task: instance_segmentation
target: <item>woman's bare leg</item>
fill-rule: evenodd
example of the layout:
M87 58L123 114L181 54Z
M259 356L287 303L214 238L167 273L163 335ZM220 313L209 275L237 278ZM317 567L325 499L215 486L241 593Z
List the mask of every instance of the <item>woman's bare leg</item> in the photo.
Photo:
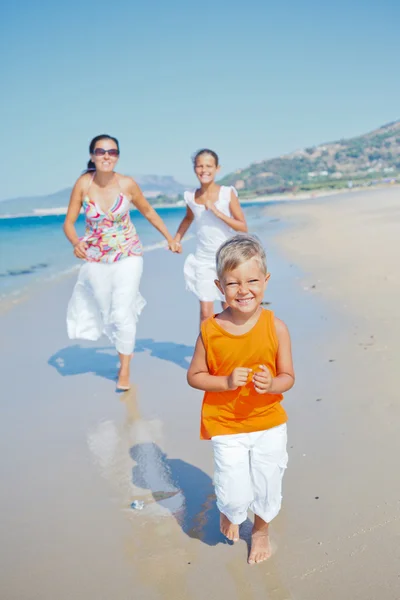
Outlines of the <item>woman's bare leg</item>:
M130 387L130 362L133 355L126 355L119 353L120 367L118 375L117 388L123 390L128 390Z

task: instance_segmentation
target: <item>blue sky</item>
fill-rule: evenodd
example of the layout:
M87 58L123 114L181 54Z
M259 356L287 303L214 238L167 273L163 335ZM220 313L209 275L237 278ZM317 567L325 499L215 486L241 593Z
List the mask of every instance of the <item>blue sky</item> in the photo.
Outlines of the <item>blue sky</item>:
M190 155L204 145L219 152L224 174L252 162L292 151L296 148L356 135L400 117L400 81L398 76L400 3L395 0L338 2L249 0L244 1L136 0L83 0L66 2L17 0L2 4L0 18L0 73L3 92L0 99L1 131L0 159L2 166L0 199L50 193L71 185L85 166L89 140L96 134L106 132L119 137L122 153L118 170L128 174L174 175L180 182L194 184Z

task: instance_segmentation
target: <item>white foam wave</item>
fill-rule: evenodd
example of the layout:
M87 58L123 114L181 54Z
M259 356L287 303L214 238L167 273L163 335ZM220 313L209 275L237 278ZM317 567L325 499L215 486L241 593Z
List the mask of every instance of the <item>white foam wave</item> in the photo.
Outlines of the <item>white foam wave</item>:
M55 282L76 273L81 268L81 263L78 263L62 270L56 271L45 275L44 273L40 276L33 277L28 284L18 289L14 289L0 293L0 303L7 301L12 301L23 297L39 284L43 284ZM167 241L161 241L156 243L142 246L145 253L167 248ZM188 234L182 242L182 245L193 238L194 234Z

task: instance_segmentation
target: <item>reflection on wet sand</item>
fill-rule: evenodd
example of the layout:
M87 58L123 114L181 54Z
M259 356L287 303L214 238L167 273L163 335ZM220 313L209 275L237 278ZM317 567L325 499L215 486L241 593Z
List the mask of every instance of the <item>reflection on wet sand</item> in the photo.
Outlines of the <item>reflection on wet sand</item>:
M280 581L274 558L269 561L267 569L249 569L242 551L230 547L219 532L219 519L211 477L200 469L180 459L171 458L162 450L163 442L162 422L158 420L145 420L140 417L135 387L121 397L126 409L126 418L122 424L111 421L101 422L88 438L88 445L102 474L110 483L118 498L118 503L126 511L129 532L126 539L126 551L136 572L135 578L143 588L143 598L193 599L204 595L198 586L198 568L203 562L213 568L215 553L205 555L203 544L214 546L221 544L229 550L228 562L221 560L224 576L215 583L222 594L230 590L237 599L266 598L284 600L292 598ZM251 524L248 520L241 529L241 538L248 543L251 532ZM144 502L143 510L135 510L129 507L136 500ZM202 541L201 546L192 543L192 539Z
M143 420L139 414L135 387L121 397L127 409L126 419L121 426L113 421L101 422L88 437L88 445L103 475L118 492L124 508L129 509L135 500L144 502L144 507L140 514L146 517L174 516L184 532L191 537L201 539L207 543L214 544L222 540L218 534L213 540L207 533L208 516L218 516L209 514L214 506L214 491L211 478L198 468L180 459L170 459L162 449L162 423L158 420Z

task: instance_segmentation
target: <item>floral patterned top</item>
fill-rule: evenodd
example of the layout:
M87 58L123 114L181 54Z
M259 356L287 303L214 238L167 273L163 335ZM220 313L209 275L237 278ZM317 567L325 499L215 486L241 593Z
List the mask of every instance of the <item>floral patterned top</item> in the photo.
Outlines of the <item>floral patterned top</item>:
M89 262L97 262L112 263L124 258L132 256L141 256L143 252L141 243L135 228L130 218L130 203L127 197L121 192L115 202L107 212L103 212L97 204L86 195L83 200L83 207L86 217L86 228L84 237L82 239L88 244L87 257Z

